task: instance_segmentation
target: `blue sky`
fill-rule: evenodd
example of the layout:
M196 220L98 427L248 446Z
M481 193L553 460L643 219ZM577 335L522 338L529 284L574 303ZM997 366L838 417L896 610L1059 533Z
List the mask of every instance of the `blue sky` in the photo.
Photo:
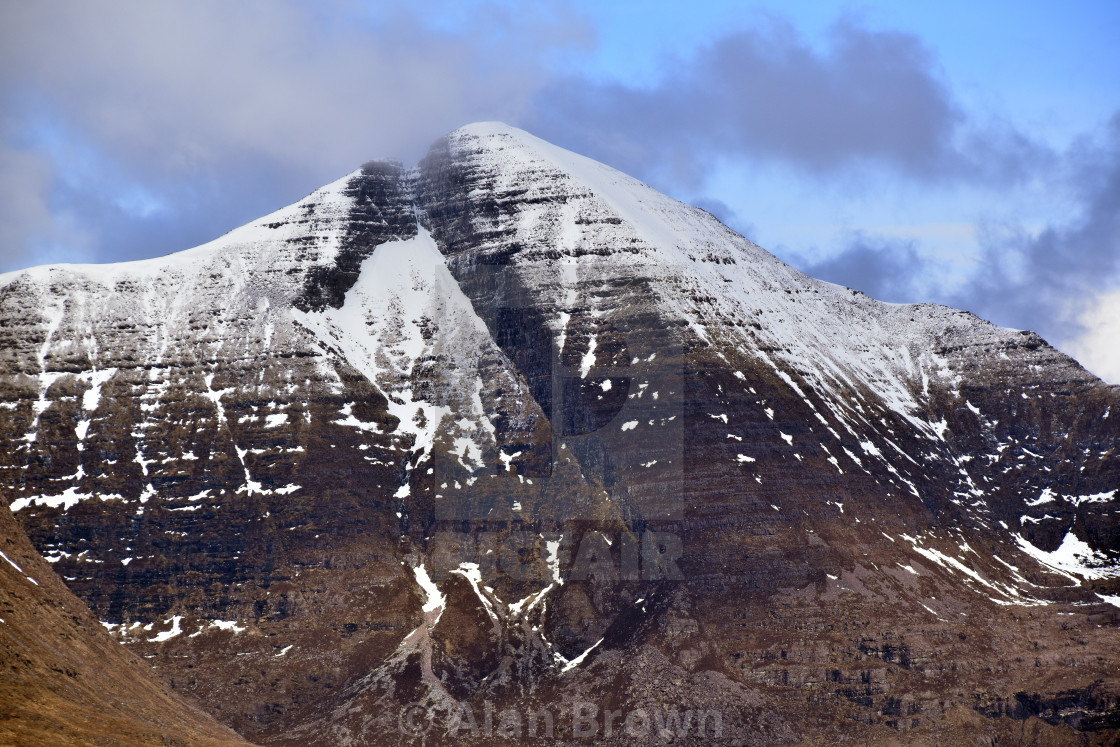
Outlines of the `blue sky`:
M113 0L96 3L41 1L0 6L0 272L48 262L105 262L154 256L194 246L296 199L371 158L390 156L412 164L435 138L471 120L501 119L634 174L677 198L699 204L798 268L890 301L935 301L969 309L1002 325L1033 329L1107 380L1120 383L1120 53L1120 4L1113 2L858 3L705 1L397 2L262 0L151 3Z

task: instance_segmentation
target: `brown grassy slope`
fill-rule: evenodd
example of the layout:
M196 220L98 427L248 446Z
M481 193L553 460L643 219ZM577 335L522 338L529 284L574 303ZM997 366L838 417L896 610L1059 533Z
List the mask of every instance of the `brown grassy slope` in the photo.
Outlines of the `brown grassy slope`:
M0 505L0 548L11 562L0 557L0 679L0 745L243 745L248 743L161 682L147 664L111 639L83 602L76 598L35 550L7 507Z

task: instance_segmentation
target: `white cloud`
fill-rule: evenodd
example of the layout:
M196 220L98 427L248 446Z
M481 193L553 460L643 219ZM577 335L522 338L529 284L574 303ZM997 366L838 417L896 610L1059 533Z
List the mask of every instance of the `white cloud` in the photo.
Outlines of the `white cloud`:
M50 205L50 188L57 176L55 167L48 157L33 150L11 147L0 141L0 272L37 262L81 262L90 260L92 239L68 211Z
M311 5L293 1L251 0L235 4L205 0L187 3L105 2L94 4L43 1L7 10L0 57L9 85L33 86L47 108L80 128L118 159L155 161L154 166L171 171L221 167L222 159L248 153L317 170L328 162L332 171L347 170L367 158L418 147L484 111L514 118L528 103L543 73L540 51L567 43L572 37L564 25L534 27L533 48L493 44L512 12L480 7L472 24L452 33L426 27L421 16L395 8L382 20L343 0Z
M0 270L87 253L67 238L74 226L84 226L96 259L104 260L181 249L182 225L206 224L202 241L293 200L373 158L395 157L413 163L437 137L472 120L518 120L552 73L546 68L549 52L582 46L590 38L579 20L533 4L477 3L453 28L434 24L440 2L415 10L399 0L386 0L371 8L353 0L247 0L233 4L216 0L154 3L120 0L93 3L40 0L0 4L0 130ZM257 199L236 198L238 209L220 207L232 191ZM164 240L154 230L162 219Z
M1085 332L1064 347L1086 368L1109 383L1120 385L1120 290L1099 295L1086 311L1080 316L1080 321L1085 328Z

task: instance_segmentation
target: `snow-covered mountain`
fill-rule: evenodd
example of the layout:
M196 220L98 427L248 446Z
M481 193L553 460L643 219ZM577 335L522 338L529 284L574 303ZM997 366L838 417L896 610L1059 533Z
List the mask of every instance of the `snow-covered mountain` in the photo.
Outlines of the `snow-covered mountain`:
M676 707L720 712L723 739L888 738L901 728L964 734L981 727L996 736L1022 727L1099 733L1120 727L1116 654L1120 577L1120 395L1031 333L1005 329L945 306L886 304L801 274L700 210L675 201L625 175L499 123L478 123L449 134L413 169L375 161L286 208L188 252L130 264L41 267L0 277L0 489L36 547L112 632L249 740L279 744L397 742L399 708L412 702L444 715L466 704L543 709L580 700L628 712Z

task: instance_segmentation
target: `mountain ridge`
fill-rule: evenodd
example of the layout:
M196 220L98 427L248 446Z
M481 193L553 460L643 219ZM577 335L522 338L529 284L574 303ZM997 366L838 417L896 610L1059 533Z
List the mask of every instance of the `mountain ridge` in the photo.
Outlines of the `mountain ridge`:
M1119 725L1113 659L1120 565L1118 388L1107 386L1032 333L999 328L964 312L929 304L886 304L798 272L700 210L677 202L618 172L504 125L480 122L449 134L414 168L374 161L291 205L186 253L107 268L41 268L0 277L1 488L32 541L121 642L146 655L240 734L261 743L353 743L398 732L397 711L412 702L434 711L485 701L541 708L578 697L631 710L667 706L644 686L652 681L682 704L720 712L730 741L765 725L774 741L856 734L877 739L976 728L975 713L996 737L1024 725L1105 735ZM1042 641L1048 665L1035 673L1020 653ZM805 723L794 723L780 705L788 697L805 698ZM1070 643L1060 625L1073 625L1082 644ZM968 648L985 652L987 669L968 657ZM650 681L625 659L654 667Z

